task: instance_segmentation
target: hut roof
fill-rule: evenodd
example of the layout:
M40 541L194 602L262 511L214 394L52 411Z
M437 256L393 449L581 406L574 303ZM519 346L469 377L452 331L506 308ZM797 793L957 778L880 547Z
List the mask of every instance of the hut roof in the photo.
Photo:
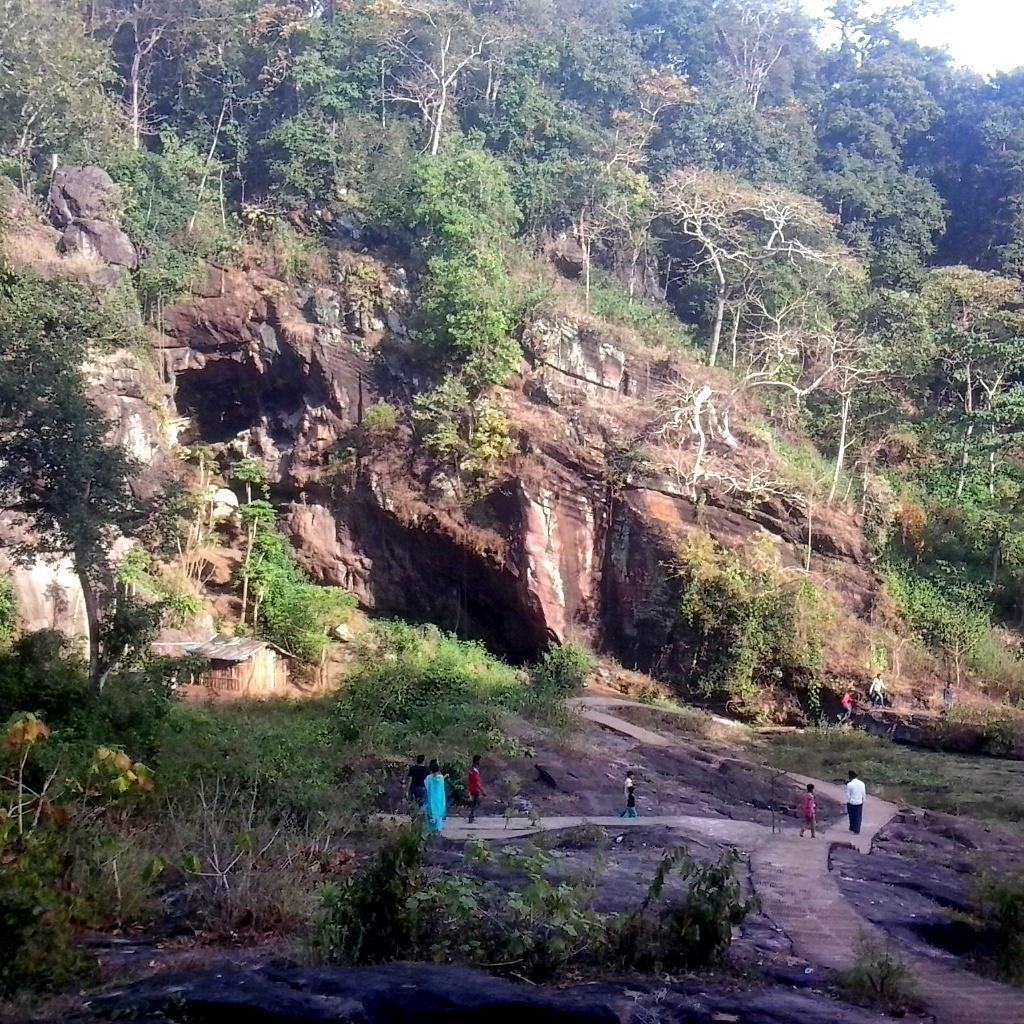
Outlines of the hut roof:
M286 652L269 642L245 637L217 637L189 649L189 653L208 660L225 662L238 663L247 661L260 652L269 648L286 657L292 657Z

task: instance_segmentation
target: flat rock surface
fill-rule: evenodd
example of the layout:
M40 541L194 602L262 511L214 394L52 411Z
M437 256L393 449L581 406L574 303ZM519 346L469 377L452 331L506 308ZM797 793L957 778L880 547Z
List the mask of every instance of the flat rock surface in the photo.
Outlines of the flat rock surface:
M471 969L400 963L374 968L342 969L265 968L259 971L220 970L151 979L95 997L87 1014L74 1018L75 1022L142 1019L152 1022L186 1021L195 1024L302 1022L306 1024L478 1024L602 1024L629 1020L660 1024L710 1024L729 1020L746 1024L871 1024L882 1019L876 1014L840 1004L820 993L767 984L741 993L704 985L663 986L643 991L615 984L580 985L564 989L520 985Z

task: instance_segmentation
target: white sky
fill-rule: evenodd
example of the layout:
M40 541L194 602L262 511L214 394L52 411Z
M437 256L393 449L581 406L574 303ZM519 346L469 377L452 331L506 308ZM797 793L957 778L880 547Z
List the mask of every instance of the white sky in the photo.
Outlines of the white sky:
M946 14L905 24L901 28L907 36L927 45L947 47L957 63L969 66L984 74L1011 70L1024 64L1024 0L954 0L951 11ZM808 13L820 18L830 4L830 0L801 0Z

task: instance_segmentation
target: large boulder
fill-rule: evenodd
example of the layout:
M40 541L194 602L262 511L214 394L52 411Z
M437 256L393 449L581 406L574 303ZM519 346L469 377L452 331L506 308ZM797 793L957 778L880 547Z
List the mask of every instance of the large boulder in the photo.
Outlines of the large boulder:
M50 221L63 232L60 242L61 251L69 253L78 252L91 256L111 265L134 269L139 265L138 254L132 242L120 227L119 214L120 197L117 186L105 171L97 167L62 167L54 173L49 196Z
M55 226L65 229L80 220L117 220L119 197L117 187L107 172L98 167L77 167L69 166L57 169L53 176L49 196L50 214Z

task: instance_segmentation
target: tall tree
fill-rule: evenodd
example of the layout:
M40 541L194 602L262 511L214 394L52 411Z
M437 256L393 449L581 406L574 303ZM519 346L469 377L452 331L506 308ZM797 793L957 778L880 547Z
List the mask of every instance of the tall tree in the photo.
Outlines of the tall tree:
M78 159L97 160L115 146L120 131L115 106L103 92L114 77L109 51L89 40L76 13L54 0L0 0L0 156L16 162L24 189L30 188L33 172L40 170L40 157L48 167L53 157L66 162Z
M946 385L953 396L963 426L956 493L959 497L964 491L978 439L977 429L983 417L992 431L1015 429L1016 424L1000 416L1000 411L1019 410L1019 405L1005 403L1006 398L1015 392L1020 374L1024 369L1024 319L1018 311L1024 301L1019 282L965 267L947 267L932 272L923 291L935 335L938 341ZM990 490L994 466L990 465Z
M64 281L46 281L17 273L0 264L0 413L0 507L21 522L25 531L17 552L23 557L70 556L81 585L89 630L89 664L91 681L99 687L128 644L113 579L111 549L116 539L130 531L140 512L129 483L137 467L123 449L107 442L108 426L88 399L82 366L92 346L112 342L118 333L92 296L81 286Z

